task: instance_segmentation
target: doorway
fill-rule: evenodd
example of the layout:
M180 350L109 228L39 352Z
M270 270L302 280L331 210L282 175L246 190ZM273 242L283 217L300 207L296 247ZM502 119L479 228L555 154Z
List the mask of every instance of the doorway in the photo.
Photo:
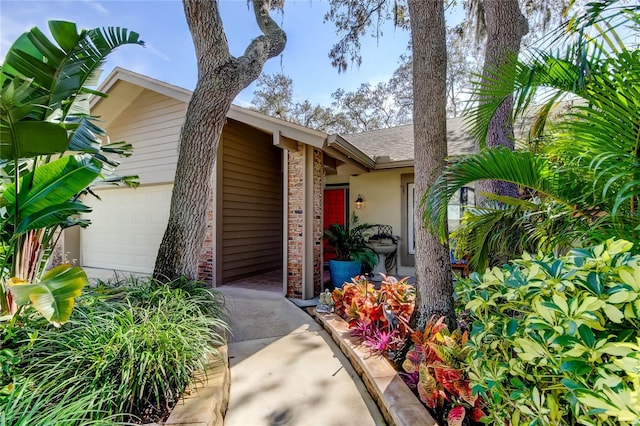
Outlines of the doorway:
M323 205L324 209L323 228L325 231L331 224L338 224L343 226L347 223L348 207L347 209L348 193L348 187L340 186L342 187L326 187L324 191L324 200ZM326 240L323 240L324 254L324 262L337 258L335 252L327 243Z

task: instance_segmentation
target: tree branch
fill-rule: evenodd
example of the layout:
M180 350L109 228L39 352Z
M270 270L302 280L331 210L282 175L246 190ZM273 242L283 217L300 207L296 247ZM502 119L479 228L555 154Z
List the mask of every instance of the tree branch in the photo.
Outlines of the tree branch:
M260 29L264 35L258 36L249 44L244 53L238 60L239 67L242 69L241 76L244 77L238 83L244 88L258 77L265 62L269 59L278 55L284 50L287 39L286 34L271 17L269 13L272 4L270 0L253 0L253 5L256 21Z
M331 0L331 9L325 16L325 21L334 21L338 34L342 34L341 38L332 48L329 54L333 65L340 72L346 71L349 60L357 65L361 64L362 60L360 39L369 27L374 25L373 18L377 13L377 19L375 23L375 34L377 38L381 35L380 28L382 21L391 17L388 11L390 7L388 0ZM397 3L393 9L393 15L395 19L400 10Z

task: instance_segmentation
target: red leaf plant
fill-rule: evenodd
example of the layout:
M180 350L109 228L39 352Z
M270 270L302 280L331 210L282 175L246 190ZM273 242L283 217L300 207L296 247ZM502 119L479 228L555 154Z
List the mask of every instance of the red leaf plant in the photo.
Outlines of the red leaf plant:
M482 400L478 395L474 395L471 389L469 380L462 368L470 348L466 346L468 339L467 332L458 330L450 333L444 321L445 317L436 320L432 318L426 326L424 332L415 332L410 335L415 346L407 354L402 366L405 371L410 374L418 372L419 376L417 388L419 398L427 407L439 413L445 413L448 409L447 422L449 426L461 426L466 418L468 424L477 424L485 414L482 410Z
M383 281L378 289L363 276L354 277L351 283L345 283L341 289L335 289L332 294L335 305L335 312L348 322L354 336L359 338L367 346L377 352L387 355L389 351L395 351L405 339L409 331L407 324L413 310L415 297L415 288L407 282L408 277L401 280L383 275ZM390 325L388 317L393 320Z

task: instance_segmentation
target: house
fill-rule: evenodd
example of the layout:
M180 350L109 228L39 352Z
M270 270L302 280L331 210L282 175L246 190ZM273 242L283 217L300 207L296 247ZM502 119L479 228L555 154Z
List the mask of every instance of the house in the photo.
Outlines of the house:
M366 200L358 213L362 220L370 223L390 225L402 244L398 267L399 275L412 274L411 243L411 190L413 166L412 128L408 126L342 137L310 129L232 105L219 143L214 175L213 193L209 195L208 229L201 255L200 278L213 285L232 284L235 280L272 271L282 271L283 293L288 297L308 299L319 293L322 285L323 267L323 226L332 220L344 221L354 207L359 193ZM107 186L94 190L101 200L89 197L85 200L94 210L89 216L93 224L85 229L72 228L65 231L60 248L67 259L76 259L81 266L147 273L153 270L156 254L167 222L173 180L177 162L179 137L191 92L128 70L116 67L99 87L109 97L92 99L92 114L100 117L111 141L125 140L134 146L134 155L124 159L116 172L120 175L138 175L141 185L135 189ZM473 144L457 130L452 130L454 153L471 152Z
M414 204L419 201L414 199L414 161L413 128L412 124L343 136L335 135L329 137L329 146L337 139L343 139L343 146L349 146L353 149L352 158L365 159L361 164L362 170L344 170L349 166L343 165L334 170L329 170L325 177L325 203L335 197L334 192L344 191L349 198L349 205L355 208L358 197L363 201L355 211L361 223L390 225L394 235L398 237L398 249L393 272L400 276L414 275L414 252L413 248ZM447 120L448 156L455 157L475 152L474 141L463 129L463 122L460 117ZM464 191L461 199L459 194L453 198L449 206L449 229L459 226L463 205L473 204L473 193ZM325 204L325 209L331 208Z

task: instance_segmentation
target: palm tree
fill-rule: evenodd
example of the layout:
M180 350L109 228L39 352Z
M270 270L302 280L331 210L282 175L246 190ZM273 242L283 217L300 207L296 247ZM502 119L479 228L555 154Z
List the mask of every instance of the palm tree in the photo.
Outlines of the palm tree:
M640 197L640 54L637 46L624 41L620 34L637 35L640 25L640 6L619 5L616 0L603 0L590 3L585 16L570 20L563 29L569 36L553 39L553 49L530 51L525 61L514 59L494 70L494 78L476 85L476 95L486 101L468 113L472 133L481 143L486 137L491 119L505 99L513 95L516 100L512 121L529 113L532 104L542 99L529 134L530 148L514 152L507 149L480 152L451 165L439 177L422 199L425 210L425 223L445 241L448 237L445 226L447 202L459 188L479 180L492 179L514 183L522 189L520 198L488 195L489 199L501 203L468 210L464 225L457 232L459 249L470 251L475 268L487 267L489 253L513 254L513 250L561 250L566 247L615 237L638 240L638 204ZM556 120L551 119L558 105L566 105L569 98L574 105Z
M99 138L104 132L89 114L89 95L102 95L88 87L97 85L103 62L111 51L124 44L143 44L136 33L115 27L78 31L72 22L50 21L49 28L55 43L36 27L20 36L7 52L0 74L0 193L4 209L0 212L0 316L15 313L16 307L32 301L38 310L56 325L67 320L73 306L73 299L87 282L86 274L79 268L63 265L44 274L44 268L60 231L68 226L88 224L76 216L90 210L78 200L94 180L108 175L119 162L104 155L108 153L128 155L131 147L122 142L102 146Z

